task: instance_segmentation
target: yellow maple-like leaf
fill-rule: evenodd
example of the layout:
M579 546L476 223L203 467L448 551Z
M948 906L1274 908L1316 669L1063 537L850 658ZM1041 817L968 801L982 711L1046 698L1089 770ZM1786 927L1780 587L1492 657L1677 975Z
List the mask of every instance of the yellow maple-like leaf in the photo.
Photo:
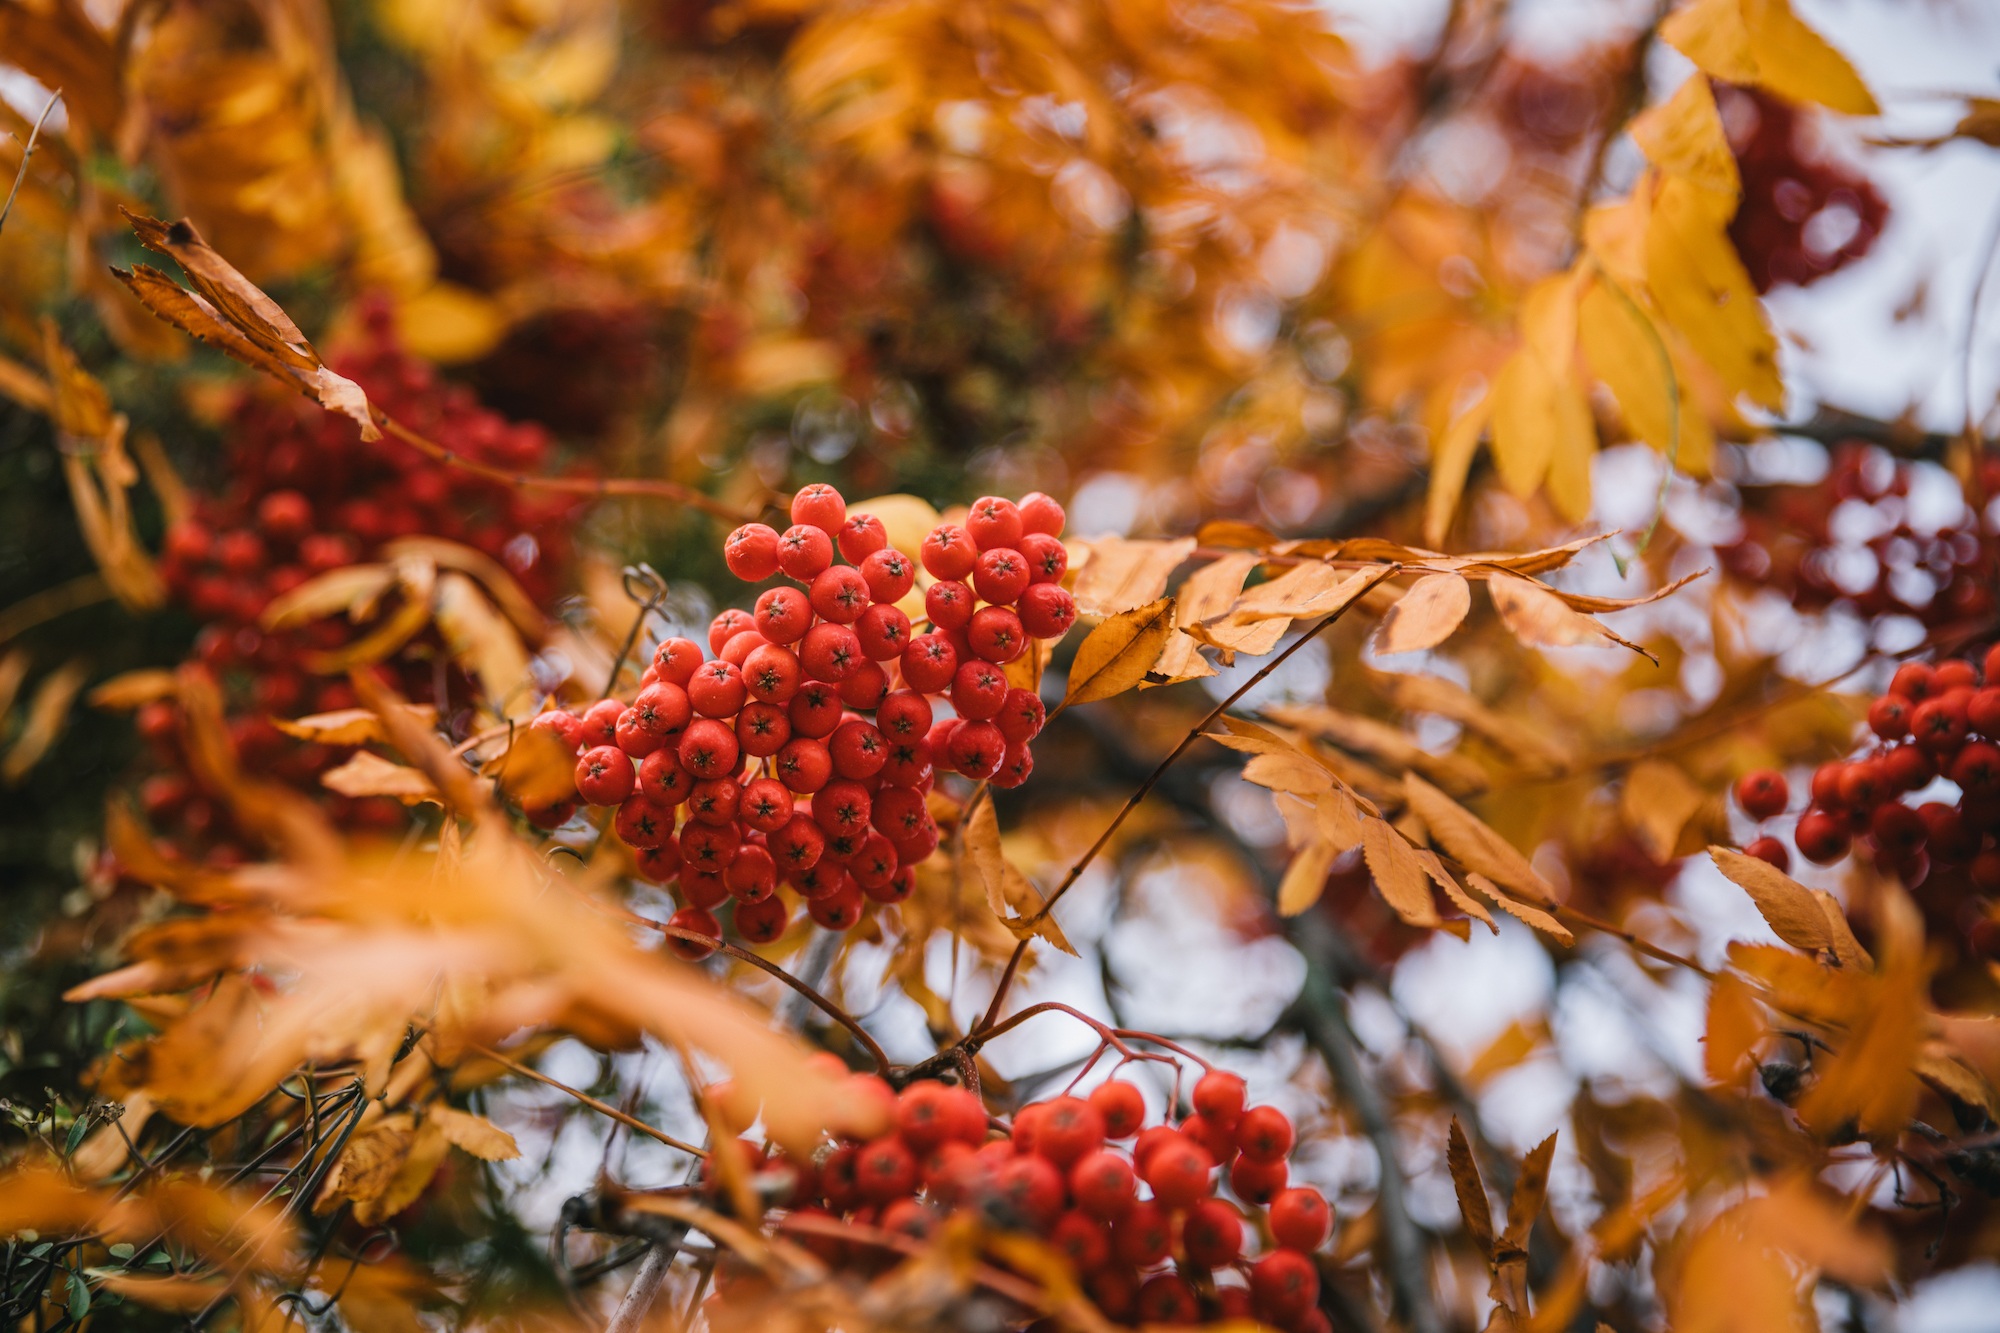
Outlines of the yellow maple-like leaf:
M1875 115L1879 106L1850 62L1794 14L1787 0L1697 0L1672 14L1661 27L1661 35L1708 74L1728 82L1759 85L1793 101L1813 102L1848 115Z

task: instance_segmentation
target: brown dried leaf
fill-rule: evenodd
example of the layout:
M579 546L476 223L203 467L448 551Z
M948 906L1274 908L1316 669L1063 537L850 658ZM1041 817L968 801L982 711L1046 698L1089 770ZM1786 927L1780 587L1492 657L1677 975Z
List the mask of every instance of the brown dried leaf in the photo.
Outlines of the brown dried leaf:
M1436 928L1441 922L1431 895L1430 877L1408 842L1385 821L1374 817L1363 820L1363 852L1372 879L1383 900L1408 924L1424 928Z
M1094 628L1081 644L1071 667L1064 706L1101 701L1137 686L1158 659L1173 625L1173 599L1162 597L1147 604L1113 615Z
M1171 575L1196 547L1193 537L1168 540L1134 540L1116 537L1103 537L1071 542L1072 566L1081 565L1074 579L1073 595L1081 616L1108 617L1161 599Z
M1813 890L1812 895L1820 906L1827 922L1832 950L1837 961L1844 967L1873 970L1873 959L1855 936L1840 903L1833 895L1823 890Z
M548 631L548 622L534 602L508 570L483 552L447 539L425 535L398 538L383 547L384 556L392 562L405 557L419 557L428 560L441 570L456 570L475 577L524 638L538 642Z
M1557 1135L1552 1133L1525 1157L1509 1206L1508 1227L1498 1243L1502 1247L1525 1251L1533 1224L1543 1207Z
M1552 885L1533 868L1526 858L1483 822L1414 772L1404 775L1404 789L1411 806L1424 821L1433 840L1462 865L1538 905L1553 906L1559 901Z
M529 671L530 657L514 625L501 615L471 579L455 571L446 572L437 580L431 609L438 629L455 662L478 681L485 705L500 716L524 720L534 714L537 704Z
M419 768L396 764L371 752L361 751L321 775L321 783L330 790L348 797L391 797L407 805L440 802L440 795L429 777Z
M447 1141L473 1156L488 1161L514 1160L520 1156L520 1150L513 1136L483 1117L445 1105L430 1107L427 1113L430 1122L436 1125Z
M1281 916L1294 916L1313 906L1322 894L1333 862L1340 853L1334 845L1322 839L1313 839L1293 855L1281 879L1277 895L1277 908Z
M1471 606L1470 584L1456 573L1440 573L1422 577L1400 598L1384 617L1378 632L1378 651L1385 655L1427 650L1443 642L1463 621Z
M1418 860L1432 880L1443 890L1450 902L1469 917L1479 920L1494 934L1498 933L1497 924L1486 907L1465 891L1451 875L1435 852L1428 848L1416 848L1415 852Z
M495 779L501 791L518 806L532 810L555 805L575 797L575 756L560 739L548 732L530 727L515 727L506 749L482 766L481 775Z
M1751 1058L1765 1031L1763 1014L1749 986L1734 974L1724 973L1718 976L1711 990L1703 1054L1704 1068L1711 1082L1727 1086L1742 1086L1754 1066Z
M100 683L87 693L86 702L92 707L117 712L130 711L160 699L171 697L177 689L174 673L162 668L144 668L126 672Z
M388 562L344 566L319 575L271 601L261 615L260 622L266 630L288 629L338 613L346 614L352 619L362 619L395 584L396 567Z
M1806 888L1766 862L1728 848L1711 846L1708 853L1722 873L1746 892L1775 933L1787 943L1811 953L1832 949L1833 941L1825 911Z
M961 874L966 861L970 863L974 879L995 916L1020 940L1038 935L1063 952L1076 957L1076 952L1047 911L1046 901L1032 883L1005 857L991 798L979 800L961 829L964 851Z
M1451 1122L1447 1145L1447 1162L1462 1217L1470 1234L1489 1261L1494 1257L1495 1239L1490 1204L1477 1165L1459 1121L1454 1117Z
M1672 860L1684 830L1708 797L1677 765L1658 759L1645 759L1634 765L1626 774L1620 800L1623 817L1653 861L1664 864Z
M330 746L351 746L386 741L387 735L377 714L372 709L354 708L290 719L276 718L272 722L283 733L295 738ZM433 706L409 704L402 706L410 712L414 721L427 728L435 726L437 712Z
M1473 762L1451 755L1437 755L1423 749L1399 728L1378 720L1317 705L1272 705L1262 711L1272 719L1305 732L1340 749L1373 757L1396 769L1414 769L1457 795L1468 795L1485 789L1485 773Z
M18 785L47 754L64 729L73 703L89 672L82 660L73 660L44 677L28 701L23 722L12 745L0 761L0 782L10 787Z
M1605 646L1609 643L1621 645L1657 661L1649 651L1626 640L1592 618L1569 608L1556 594L1540 584L1512 574L1498 573L1487 581L1489 592L1504 624L1523 644L1535 647Z
M1345 607L1356 598L1382 581L1386 572L1380 569L1362 569L1345 575L1328 564L1314 562L1302 564L1244 593L1237 601L1229 618L1251 621L1281 617L1288 619L1326 616Z
M1475 871L1468 871L1466 881L1468 886L1510 915L1567 947L1574 945L1574 934L1561 924L1554 916L1538 907L1517 900L1511 897L1484 875Z

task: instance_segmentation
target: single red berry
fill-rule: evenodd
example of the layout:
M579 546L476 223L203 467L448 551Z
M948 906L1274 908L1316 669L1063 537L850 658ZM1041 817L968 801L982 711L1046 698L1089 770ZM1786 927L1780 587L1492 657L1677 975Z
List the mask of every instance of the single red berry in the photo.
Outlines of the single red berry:
M1035 639L1050 640L1061 639L1075 622L1077 613L1074 601L1067 591L1052 583L1035 583L1023 592L1017 602L1017 609L1024 631Z
M812 627L806 634L800 646L800 659L807 673L813 680L834 683L849 679L866 659L858 635L847 625L823 623Z
M682 867L676 840L670 836L656 847L639 850L636 860L641 874L652 882L660 884L670 883L676 878Z
M615 745L598 745L585 752L578 760L575 769L575 781L579 794L593 805L608 806L621 804L632 793L635 777L631 758Z
M281 490L268 493L257 504L257 520L264 533L274 540L288 544L295 543L311 531L313 523L313 508L306 496L295 490Z
M978 559L972 577L973 587L982 600L995 605L1012 605L1031 582L1031 573L1027 560L1020 552L1008 547L985 549Z
M1157 1264L1169 1254L1173 1238L1171 1218L1166 1207L1156 1200L1138 1201L1112 1224L1112 1246L1114 1255L1122 1262L1141 1269Z
M1131 1207L1136 1199L1136 1176L1130 1164L1122 1155L1107 1149L1100 1149L1087 1154L1071 1168L1069 1178L1071 1191L1079 1207L1092 1216L1105 1221L1114 1221Z
M692 722L682 734L678 747L680 766L696 779L721 776L735 771L740 755L740 748L733 729L716 720L704 718Z
M1035 1150L1065 1170L1086 1155L1101 1148L1104 1140L1103 1116L1084 1098L1064 1095L1045 1103L1036 1131Z
M1952 761L1949 772L1952 780L1967 794L1975 797L1992 795L2000 791L2000 746L1990 741L1981 740L1967 743Z
M1280 1246L1309 1253L1325 1242L1332 1230L1332 1214L1326 1200L1318 1190L1308 1187L1298 1187L1284 1190L1270 1204L1269 1219L1273 1235Z
M739 816L750 828L766 833L774 832L788 822L794 807L792 794L782 783L768 777L754 779L743 787L738 806Z
M1869 832L1878 849L1893 857L1906 857L1923 846L1928 832L1923 820L1913 808L1889 801L1876 808L1869 822ZM1996 760L2000 760L2000 752L1996 752Z
M912 636L912 626L906 614L894 605L878 602L867 607L855 624L855 631L867 658L876 663L898 659L905 650Z
M1892 678L1889 691L1914 703L1920 703L1940 692L1937 686L1933 669L1925 663L1911 662L1899 667Z
M827 839L819 828L805 813L794 813L781 827L768 833L767 845L781 871L787 875L807 873L817 865L824 851Z
M1032 754L1027 745L1010 743L1005 747L1000 764L990 778L994 785L1003 789L1013 789L1022 786L1032 774L1034 764Z
M1978 671L1971 662L1961 659L1949 659L1935 665L1933 669L1933 679L1936 692L1941 695L1960 688L1976 689L1979 684Z
M887 759L887 743L875 726L858 718L841 723L827 742L836 773L843 778L862 780L872 777L879 773Z
M770 944L782 936L789 922L790 911L784 900L773 894L755 902L740 902L734 912L734 925L738 934L747 942L754 944Z
M700 647L692 640L677 637L665 641L655 650L652 665L661 680L684 688L701 664L703 657Z
M725 645L737 634L747 629L758 628L751 614L738 608L728 608L717 615L711 622L708 637L710 652L720 654Z
M787 707L787 714L794 737L817 740L830 736L843 719L842 700L836 687L826 682L810 681L803 685Z
M789 511L794 524L809 525L829 536L841 530L847 516L846 505L839 491L832 486L822 483L815 483L802 488L794 494Z
M792 792L803 795L817 793L833 778L832 758L825 743L815 738L796 737L777 752L772 768L774 776Z
M777 878L774 860L766 847L755 843L746 843L739 847L723 876L732 895L740 902L760 902L775 892Z
M897 1131L914 1151L920 1154L929 1153L952 1137L954 1112L949 1094L952 1090L945 1085L931 1080L922 1080L906 1087L899 1096L896 1114Z
M1118 1323L1135 1323L1138 1313L1138 1295L1141 1283L1137 1274L1128 1267L1111 1266L1099 1268L1081 1275L1084 1292L1106 1317Z
M938 580L924 592L925 614L933 625L941 628L963 630L970 626L977 601L972 589L965 583L954 580Z
M748 695L761 703L785 704L794 696L803 680L803 669L796 655L782 646L766 643L753 649L743 662L740 678Z
M1760 769L1744 774L1736 783L1736 795L1739 806L1754 819L1763 820L1783 813L1789 801L1789 787L1783 775L1772 769Z
M1055 584L1060 582L1068 569L1067 550L1063 543L1054 537L1039 533L1029 533L1023 537L1018 550L1028 566L1031 584Z
M1247 1203L1258 1204L1267 1203L1286 1187L1289 1176L1289 1164L1282 1158L1266 1162L1239 1155L1230 1168L1231 1189Z
M812 607L806 594L797 588L777 587L765 591L757 600L755 614L755 627L770 643L781 645L795 643L804 637L813 622Z
M910 690L899 690L885 696L876 710L876 724L886 737L894 739L916 739L927 734L933 719L933 712L928 701L923 695Z
M840 702L849 708L861 712L872 712L888 691L890 680L887 672L879 662L864 659L850 676L835 685L835 693Z
M951 702L960 716L970 720L991 720L998 716L1008 695L1009 687L1005 674L995 665L980 660L961 664L955 673L950 691Z
M779 566L783 573L801 583L809 583L832 564L833 546L830 536L817 526L795 524L780 535L778 551Z
M1896 694L1886 694L1876 699L1868 710L1867 721L1870 728L1877 736L1886 741L1899 741L1909 734L1912 705L1910 701Z
M872 799L867 789L852 779L838 778L829 782L812 796L811 806L812 818L827 834L861 834L867 829L872 808Z
M1319 1288L1319 1272L1306 1254L1294 1249L1279 1249L1255 1261L1250 1269L1250 1287L1255 1305L1261 1314L1286 1322L1301 1317L1317 1303Z
M1849 833L1845 822L1833 814L1819 810L1811 810L1801 817L1795 831L1794 840L1800 852L1809 860L1822 865L1832 864L1846 855L1850 842Z
M1037 491L1026 494L1017 504L1024 532L1059 537L1066 523L1065 511L1061 504L1043 492Z
M1149 1155L1140 1166L1140 1173L1152 1190L1155 1198L1170 1209L1185 1209L1209 1192L1215 1161L1209 1152L1183 1134L1176 1142L1164 1144Z
M901 552L892 548L877 551L860 562L859 568L873 601L880 603L893 603L901 600L914 586L916 571L915 563Z
M988 662L1005 663L1013 661L1026 650L1028 639L1021 618L1010 607L988 606L976 612L966 633L969 645L978 657Z
M910 689L925 694L937 693L947 688L958 666L958 656L948 640L941 634L933 632L914 637L901 658L901 674Z
M1200 1268L1219 1269L1233 1263L1241 1255L1244 1231L1242 1219L1234 1207L1221 1199L1205 1198L1197 1201L1190 1207L1182 1225L1182 1246L1190 1262Z
M730 824L736 819L741 797L741 787L732 777L697 780L684 803L691 817L701 822L720 826Z
M1099 1268L1111 1258L1110 1232L1103 1222L1081 1211L1071 1210L1062 1214L1051 1229L1049 1239L1050 1247L1066 1259L1074 1273L1083 1274Z
M792 728L786 707L762 702L746 703L737 716L735 728L741 753L758 758L768 757L775 754L792 739Z
M855 1178L862 1197L870 1202L881 1203L910 1194L916 1186L916 1161L908 1146L894 1134L872 1140L860 1149L855 1160Z
M1284 1157L1290 1152L1294 1139L1293 1128L1288 1117L1272 1106L1258 1106L1245 1111L1237 1125L1237 1145L1244 1155L1266 1161Z
M1946 698L1933 698L1919 704L1911 718L1912 732L1918 745L1935 754L1955 749L1964 739L1967 731L1966 709L1953 707L1953 700Z
M1840 789L1847 765L1841 761L1832 761L1818 766L1812 777L1809 791L1812 804L1827 810L1842 808Z
M1145 1111L1144 1096L1134 1084L1111 1078L1090 1091L1088 1098L1103 1118L1106 1137L1113 1139L1123 1139L1135 1134L1142 1125Z
M1989 685L1973 694L1967 704L1967 720L1972 729L1989 738L2000 739L2000 685Z
M602 699L591 705L582 715L581 743L587 746L594 746L615 744L617 723L625 710L624 706L615 699Z
M808 598L813 610L822 620L848 626L857 621L869 605L868 589L859 571L849 566L834 566L822 571L812 582Z
M1789 852L1781 840L1765 834L1745 845L1743 850L1746 855L1765 861L1781 871L1788 871L1790 864Z
M1928 802L1916 810L1926 827L1926 849L1934 862L1942 866L1951 866L1963 863L1978 851L1978 838L1973 834L1958 807L1939 802Z
M671 808L685 801L693 787L694 779L681 768L677 747L667 747L647 756L639 765L637 776L637 790L657 803Z
M675 821L673 808L658 803L642 794L630 796L619 805L614 821L614 832L627 845L636 849L650 849L660 847L673 833Z
M1198 1296L1191 1284L1177 1273L1163 1272L1143 1278L1137 1295L1136 1308L1139 1321L1147 1325L1182 1325L1200 1323L1200 1308Z
M871 514L849 514L835 535L840 555L852 565L858 566L868 557L887 548L888 538L884 524L879 518Z
M1196 1111L1209 1121L1233 1130L1242 1115L1246 1102L1246 1088L1241 1076L1222 1070L1211 1070L1203 1075L1194 1086L1191 1101Z
M737 527L724 541L725 562L733 575L746 582L760 582L771 577L778 572L779 533L764 523L752 523Z
M1888 796L1886 779L1881 766L1871 758L1854 761L1846 765L1840 780L1840 793L1843 806L1858 811L1866 811Z
M714 952L720 941L721 929L715 917L706 909L690 906L677 911L669 918L668 926L706 938L701 940L693 940L677 936L668 936L667 947L680 957L689 961L700 961Z
M947 756L956 771L975 780L992 777L1000 768L1006 753L1006 743L998 728L989 721L961 721L953 731L946 747Z
M859 922L865 908L863 895L850 877L843 873L833 892L811 899L808 903L808 914L815 923L828 930L842 932L850 929Z
M1030 691L1016 687L1007 690L999 711L992 719L1010 745L1030 742L1038 735L1046 719L1046 710L1039 697Z
M979 553L972 539L965 529L953 524L941 524L925 538L920 551L923 566L934 578L961 580L971 573Z
M707 663L697 672L687 687L686 695L695 712L706 718L717 719L734 717L744 704L747 694L746 685L738 668L721 659Z
M1023 520L1018 507L1011 501L1000 497L986 496L976 500L970 508L963 528L982 552L1002 547L1012 548L1020 539L1024 531Z
M1905 744L1892 747L1878 757L1882 774L1891 791L1916 791L1928 785L1937 776L1938 766L1928 753L1915 745Z

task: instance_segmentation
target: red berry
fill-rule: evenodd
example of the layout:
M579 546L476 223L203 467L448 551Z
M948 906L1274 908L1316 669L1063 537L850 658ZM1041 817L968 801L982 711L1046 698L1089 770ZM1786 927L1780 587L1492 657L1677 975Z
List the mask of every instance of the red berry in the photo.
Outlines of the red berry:
M687 686L686 695L695 712L706 718L715 719L734 717L744 704L748 692L740 670L726 661L717 660L704 664Z
M1936 692L1941 695L1960 688L1976 688L1979 684L1978 672L1971 662L1960 659L1950 659L1936 665L1933 669L1933 679Z
M766 847L755 843L747 843L740 846L723 875L732 895L740 902L759 902L770 896L776 888L776 874L775 863Z
M819 791L832 779L833 767L830 752L822 741L806 737L796 737L777 752L772 768L774 776L795 794L811 794Z
M657 803L670 807L677 805L686 800L693 787L694 779L681 768L676 747L666 747L646 757L639 766L637 776L637 790Z
M1959 752L1949 768L1951 779L1967 794L1975 797L1991 795L2000 792L2000 745L1982 740L1968 743Z
M1913 745L1904 744L1893 747L1879 757L1882 775L1891 791L1917 791L1930 783L1937 775L1937 765L1925 751Z
M1267 1162L1260 1161L1244 1156L1239 1156L1230 1168L1230 1183L1235 1193L1246 1202L1256 1204L1266 1203L1286 1186L1289 1176L1288 1163L1282 1158Z
M756 600L755 627L770 643L780 645L795 643L804 637L813 622L812 608L806 593L790 586L768 589Z
M1141 1284L1136 1299L1137 1318L1145 1325L1193 1324L1200 1322L1200 1308L1197 1294L1191 1284L1177 1273L1165 1272L1145 1277Z
M1205 1198L1193 1204L1182 1224L1182 1244L1190 1263L1205 1269L1218 1269L1233 1263L1241 1254L1243 1243L1243 1222L1233 1205L1219 1199Z
M943 524L933 529L923 542L920 552L924 568L936 578L961 580L970 574L977 560L978 551L967 531L957 525Z
M737 608L728 608L717 615L712 621L709 629L708 640L710 651L719 654L733 637L745 630L758 628L751 614Z
M782 872L789 876L809 872L818 864L826 845L825 835L809 817L802 813L794 813L782 826L768 835L767 846Z
M885 696L876 710L876 724L886 737L894 739L912 739L925 736L934 718L927 698L911 690L899 690Z
M829 537L840 530L846 519L846 505L839 491L830 485L815 483L802 488L792 498L790 513L794 524L810 525Z
M1869 832L1877 847L1892 857L1905 857L1921 848L1927 836L1927 829L1922 819L1914 809L1890 801L1876 808L1869 822Z
M940 634L935 632L915 636L901 658L901 672L910 689L925 694L938 693L949 686L958 665L958 657L948 640Z
M1279 1249L1255 1261L1250 1269L1250 1289L1259 1313L1285 1321L1296 1319L1312 1308L1318 1300L1319 1276L1316 1267L1306 1255L1295 1249Z
M880 662L895 660L904 652L912 636L911 623L904 612L892 604L878 602L869 606L861 615L854 627L864 653L871 661Z
M1026 650L1028 639L1020 617L1010 607L988 606L976 612L967 631L968 643L978 657L988 662L1001 663L1011 662Z
M658 846L640 850L636 858L641 874L654 883L665 884L671 882L679 874L682 865L675 839L670 836Z
M294 490L281 490L266 494L257 505L258 524L271 539L289 544L297 541L311 531L313 520L312 504L304 495Z
M1018 549L1028 566L1031 584L1047 583L1052 584L1059 583L1068 569L1066 546L1055 537L1039 533L1029 533L1023 537Z
M1743 850L1746 855L1765 861L1783 872L1789 870L1790 860L1789 852L1782 841L1775 837L1767 835L1758 838L1745 845Z
M835 693L842 704L859 711L873 711L888 690L889 680L887 673L878 661L864 659L847 679L838 683Z
M741 753L760 758L775 754L792 739L792 727L786 707L755 701L745 704L736 719L735 729Z
M863 833L868 826L873 801L866 788L851 779L840 778L829 782L812 796L811 809L813 820L829 835Z
M849 625L858 620L869 604L868 588L859 571L849 566L834 566L823 571L812 582L808 598L815 613L824 620L843 625Z
M1789 787L1783 775L1771 769L1759 769L1743 775L1736 784L1736 795L1739 806L1751 817L1759 820L1771 818L1783 812L1789 801Z
M1088 1099L1103 1118L1105 1136L1112 1139L1126 1138L1137 1132L1143 1122L1145 1107L1143 1095L1134 1084L1111 1078L1090 1091Z
M888 1135L869 1142L860 1149L855 1160L855 1178L862 1197L870 1202L881 1203L912 1193L916 1184L916 1161L908 1146L896 1135Z
M697 780L684 803L691 817L703 823L720 826L732 824L736 817L741 797L741 787L733 778L725 778Z
M1025 590L1032 578L1027 560L1019 551L1006 547L985 549L978 559L972 577L972 584L981 599L995 605L1011 605Z
M704 658L700 648L693 640L677 637L664 641L655 652L652 665L661 680L685 688Z
M1850 839L1845 822L1833 814L1813 809L1800 819L1793 838L1801 853L1809 860L1822 865L1831 864L1846 855Z
M668 937L667 947L680 957L689 961L700 961L714 952L720 939L721 929L715 917L706 909L690 906L677 911L669 918L668 926L708 938L703 942L672 936Z
M1102 1222L1083 1212L1072 1210L1059 1217L1050 1232L1049 1245L1067 1260L1073 1272L1083 1274L1098 1269L1111 1258L1111 1247L1109 1231Z
M998 728L989 721L963 721L954 730L946 747L947 755L955 771L976 780L992 777L1000 768L1006 753L1006 743Z
M575 770L575 781L579 794L593 805L608 806L621 804L631 794L635 780L631 757L614 745L599 745L588 750L578 759Z
M1071 594L1054 583L1032 583L1019 597L1016 608L1025 632L1035 639L1050 640L1062 638L1076 621L1076 608Z
M1016 687L1007 690L999 712L992 719L1010 745L1030 742L1038 735L1046 719L1046 710L1039 697L1030 691Z
M1932 698L1918 705L1911 719L1912 732L1918 745L1935 754L1955 749L1963 740L1967 731L1966 709L1953 707L1953 701L1946 698Z
M830 736L842 720L842 700L836 688L826 682L810 681L803 685L787 707L787 714L794 737L817 740Z
M748 695L758 701L771 704L786 704L796 693L803 678L803 670L795 654L776 644L766 643L753 649L744 661L740 674L741 681ZM698 673L697 682L703 677Z
M939 580L926 589L924 594L925 614L935 627L962 630L970 626L977 600L971 588L964 583L954 580Z
M704 718L692 722L683 733L678 746L678 755L681 766L691 776L697 779L722 776L735 771L740 755L740 748L733 729L716 720Z
M914 562L901 552L893 549L877 550L860 562L859 568L872 600L881 603L893 603L901 600L914 586L916 570Z
M1978 850L1978 839L1971 833L1959 808L1940 802L1928 802L1916 811L1926 826L1926 849L1935 863L1948 866L1963 863Z
M1112 1246L1114 1255L1121 1261L1136 1268L1150 1267L1166 1257L1171 1247L1173 1237L1170 1216L1165 1206L1154 1200L1138 1201L1114 1221L1112 1228Z
M614 831L621 840L629 846L640 850L658 848L672 836L675 822L673 808L654 801L642 794L629 797L619 805L614 821Z
M1923 663L1911 662L1899 667L1892 678L1889 692L1919 704L1939 692L1932 668Z
M1024 530L1022 516L1013 501L998 497L988 496L976 500L971 507L964 525L965 530L982 552L1002 547L1012 548L1020 539Z
M1043 1112L1036 1129L1035 1150L1065 1170L1088 1154L1101 1148L1104 1140L1103 1116L1085 1098L1063 1096L1043 1104Z
M1246 1088L1242 1078L1228 1071L1212 1070L1203 1075L1196 1083L1191 1096L1192 1105L1200 1115L1216 1124L1233 1129L1240 1119L1246 1103Z
M1035 491L1028 494L1019 501L1018 510L1024 531L1059 537L1066 523L1066 516L1062 505L1043 492Z
M1147 1157L1139 1172L1152 1189L1154 1197L1170 1209L1184 1209L1209 1192L1211 1176L1215 1168L1214 1157L1205 1149L1183 1134L1176 1142L1165 1144Z
M1079 1207L1092 1216L1105 1221L1114 1221L1132 1206L1136 1197L1136 1177L1130 1164L1123 1156L1107 1149L1100 1149L1087 1154L1071 1168L1069 1179L1071 1190Z
M1270 1206L1269 1219L1273 1235L1280 1246L1309 1253L1317 1249L1331 1234L1332 1214L1324 1198L1318 1190L1306 1186L1286 1190L1275 1198Z
M1001 763L990 779L995 786L1005 789L1017 788L1024 784L1033 771L1034 764L1031 751L1024 744L1008 744L1004 750Z
M778 551L779 567L786 575L802 583L809 583L832 564L833 543L828 533L816 526L796 524L780 535Z
M807 674L816 681L836 683L852 676L866 659L859 638L847 625L823 623L812 627L806 634L800 646L800 658Z
M1886 694L1876 699L1870 706L1867 717L1868 726L1880 738L1887 741L1898 741L1908 735L1912 708L1910 701L1894 694Z
M1973 694L1967 705L1967 720L1973 729L1990 738L2000 739L2000 685L1990 685Z
M879 518L871 514L852 514L845 519L836 535L837 545L840 555L852 565L860 565L868 557L887 548L888 539L885 527Z
M1283 1158L1290 1152L1294 1139L1293 1128L1288 1118L1273 1106L1258 1106L1245 1111L1237 1126L1237 1145L1246 1156L1265 1161Z
M1872 759L1863 759L1847 764L1840 778L1840 792L1842 804L1851 809L1863 811L1870 809L1888 795L1886 778L1881 765Z
M746 582L760 582L778 573L779 533L764 523L752 523L737 527L724 541L725 562L733 575Z
M955 673L950 692L951 701L960 716L970 720L992 720L999 714L1009 692L1009 687L1004 673L995 665L980 660L961 664Z

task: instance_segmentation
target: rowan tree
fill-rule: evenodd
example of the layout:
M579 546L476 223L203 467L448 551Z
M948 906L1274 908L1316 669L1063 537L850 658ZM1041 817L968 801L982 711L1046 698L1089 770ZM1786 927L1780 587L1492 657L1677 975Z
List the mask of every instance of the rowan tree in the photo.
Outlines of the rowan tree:
M1930 1282L1992 1283L2000 1148L2000 481L1976 327L1998 225L1964 296L1962 424L1844 410L1799 374L1787 298L1900 257L1883 164L2000 144L2000 103L1940 84L1894 97L1965 102L1945 133L1906 134L1842 52L1784 0L1663 0L1549 56L1504 4L1454 3L1430 38L1387 56L1352 43L1347 19L1287 0L325 2L0 0L0 511L0 758L8 899L0 1005L0 1317L9 1327L1035 1329L1233 1322L1288 1331L1901 1328Z

